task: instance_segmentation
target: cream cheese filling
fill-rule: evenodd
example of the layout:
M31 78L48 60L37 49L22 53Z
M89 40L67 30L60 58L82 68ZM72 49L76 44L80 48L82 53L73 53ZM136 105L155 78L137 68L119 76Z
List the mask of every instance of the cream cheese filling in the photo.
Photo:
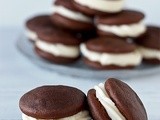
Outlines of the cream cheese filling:
M28 116L23 113L22 115L22 119L25 120L91 120L91 116L90 118L89 113L88 111L82 111L72 116L64 118L58 119L39 119Z
M75 58L79 56L79 47L77 46L73 46L61 44L60 43L54 44L48 43L41 40L37 40L35 44L36 46L37 47L42 50L55 56L66 57L71 58Z
M98 10L99 11L112 13L119 12L123 9L125 2L125 0L74 0L75 2L83 6L85 6L95 10Z
M94 88L96 91L96 97L97 97L99 101L105 109L111 119L112 120L126 120L126 118L124 117L116 106L115 104L110 98L107 92L106 91L103 83L100 83L100 84L94 87Z
M132 24L126 25L118 25L120 26L116 25L112 25L98 24L97 27L98 29L105 32L109 32L114 34L120 37L137 37L144 33L145 33L146 29L146 26L145 26L143 21L140 21L140 22Z
M160 60L160 50L153 49L140 46L139 45L138 49L140 52L143 58L150 59L156 59Z
M39 38L38 37L37 33L27 28L26 27L25 34L26 36L33 41L35 41Z
M91 23L92 21L92 19L90 17L86 16L79 12L73 11L62 6L53 6L52 11L54 12L52 13L57 13L67 18L72 19L78 21L87 22Z

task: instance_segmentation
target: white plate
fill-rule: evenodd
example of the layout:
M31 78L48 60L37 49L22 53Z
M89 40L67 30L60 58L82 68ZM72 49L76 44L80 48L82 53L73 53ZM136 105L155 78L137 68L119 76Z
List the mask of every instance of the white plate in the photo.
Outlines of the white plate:
M34 51L34 47L33 43L28 40L24 35L21 35L17 41L17 46L19 51L23 54L32 62L36 65L51 72L55 72L72 76L88 78L97 79L104 79L108 77L114 77L122 79L127 78L131 78L143 76L150 75L158 74L160 70L160 66L158 65L152 65L142 64L134 69L128 70L104 70L102 71L98 70L94 70L90 68L89 68L80 60L73 64L67 65L59 65L51 63L37 56Z

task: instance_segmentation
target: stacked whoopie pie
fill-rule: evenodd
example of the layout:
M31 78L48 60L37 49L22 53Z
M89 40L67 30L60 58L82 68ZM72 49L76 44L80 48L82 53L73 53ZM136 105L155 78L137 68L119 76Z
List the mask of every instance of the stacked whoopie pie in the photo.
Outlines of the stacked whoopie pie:
M145 15L141 12L127 9L123 9L125 0L74 0L74 4L78 10L79 10L83 13L92 17L94 16L94 24L96 28L99 37L90 40L82 44L81 45L81 51L84 57L84 62L88 65L93 68L100 69L125 69L132 68L141 64L142 58L149 63L159 64L160 58L160 27L151 26L147 27L144 22ZM154 42L150 43L154 38Z
M77 8L81 11L88 15L93 16L94 16L94 23L96 27L97 31L97 33L99 36L98 38L92 39L86 42L81 45L81 51L84 57L84 62L88 65L93 68L100 69L128 69L133 68L136 66L140 65L142 59L141 55L137 49L135 44L127 42L128 38L136 38L144 34L146 30L146 27L143 22L144 18L144 14L140 12L136 11L128 10L123 10L123 8L125 1L123 0L96 0L92 1L90 0L84 1L86 0L74 0L74 3Z
M19 106L22 112L22 119L25 120L148 120L146 111L144 106L142 102L136 93L125 83L119 80L114 78L109 78L105 83L101 83L88 91L87 98L86 96L82 91L76 88L72 87L59 85L55 86L56 85L48 86L44 86L36 88L28 92L22 96L19 102Z
M40 15L32 18L27 21L26 26L26 35L31 41L35 41L35 48L36 54L45 59L51 62L58 64L66 64L74 62L80 58L80 51L82 54L84 63L89 66L96 69L128 69L133 68L141 64L142 59L148 63L155 64L160 64L160 27L152 26L145 26L144 21L145 16L142 12L126 9L122 9L124 8L125 0L55 0L52 6L52 15Z
M27 31L26 29L26 34L29 39L29 40L34 41L35 47L35 53L41 57L51 62L58 64L65 64L72 63L79 59L80 57L80 51L79 47L81 43L87 40L96 36L96 31L95 26L94 26L92 17L85 15L84 14L79 12L74 6L72 0L55 0L52 7L52 14L50 15L41 15L30 18L27 22L26 25Z

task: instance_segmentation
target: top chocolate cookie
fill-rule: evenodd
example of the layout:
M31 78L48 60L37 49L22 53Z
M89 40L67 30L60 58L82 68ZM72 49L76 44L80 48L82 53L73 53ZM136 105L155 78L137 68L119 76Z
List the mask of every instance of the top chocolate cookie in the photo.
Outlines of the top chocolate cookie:
M50 19L50 16L48 15L40 15L33 17L27 20L26 25L27 29L31 30L36 32L37 31L40 29L43 29L44 27L48 27L53 25Z
M85 110L86 106L86 98L85 94L81 91L75 88L66 86L42 86L30 91L22 96L19 104L20 108L25 115L30 116L34 118L43 119L56 119L68 117L76 114L80 112L81 111Z
M143 20L145 16L142 12L130 10L124 10L120 13L115 15L103 16L96 16L95 19L96 24L101 24L114 25L118 25L131 24L139 22Z
M147 48L155 49L160 50L160 27L152 26L148 26L147 29L147 31L145 35L136 39L137 44L141 46L143 46Z
M125 117L128 120L147 120L147 115L146 111L142 102L138 96L131 87L130 87L125 83L119 80L113 78L109 78L111 79L107 79L109 80L105 82L105 88L107 92L110 97L115 103L115 104L117 107Z
M86 42L86 46L89 50L98 52L117 53L127 53L135 51L136 47L134 44L129 43L125 41L125 39L116 38L112 37L100 37L102 38L93 39Z
M66 31L53 27L55 28L48 28L41 30L38 34L38 38L43 41L51 43L59 43L67 45L73 45L78 46L81 42L81 40L77 38L75 37L77 36L73 36L75 35L69 32L64 32Z

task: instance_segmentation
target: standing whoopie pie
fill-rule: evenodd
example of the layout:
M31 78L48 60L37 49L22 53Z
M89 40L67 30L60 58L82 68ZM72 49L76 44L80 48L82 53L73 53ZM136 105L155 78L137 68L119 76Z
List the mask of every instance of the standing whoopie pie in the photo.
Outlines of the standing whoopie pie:
M136 41L139 46L139 50L142 55L143 58L145 62L153 64L160 64L160 27L152 26L148 26L147 30L147 34L146 32L145 36L141 37L136 39Z
M44 29L38 33L38 39L35 44L35 50L38 55L43 58L50 61L55 63L62 64L71 63L75 61L79 58L80 54L79 46L81 42L80 40L75 37L71 34L67 32L60 30L56 28L47 28L49 29Z
M83 44L81 44L81 51L84 57L84 62L88 65L94 68L99 69L127 69L132 68L139 65L141 63L141 59L142 59L141 55L134 44L129 43L125 41L125 39L116 38L110 37L99 37L101 38L92 39Z
M91 18L79 12L73 5L72 0L56 0L53 7L53 15L51 15L51 19L53 23L59 27L64 28L66 28L70 30L79 30L77 31L84 30L89 30L94 28L93 21Z
M83 92L76 88L65 86L43 86L34 89L28 92L22 96L19 102L19 106L22 112L23 112L22 115L23 120L90 120L89 112L87 110L87 102L85 94Z
M115 15L105 16L99 16L95 17L95 22L97 29L98 34L104 36L112 36L125 37L136 38L142 35L146 32L146 27L143 21L144 21L144 17L145 17L143 13L136 11L128 10L124 10L120 13Z
M48 27L52 27L53 24L52 23L50 19L50 16L48 15L38 15L40 16L36 16L31 18L27 20L26 25L26 34L25 32L26 36L30 39L28 40L35 41L36 41L38 36L37 35L38 31L40 31L40 30L45 28Z
M122 11L122 10L124 6L125 0L73 0L74 2L75 7L81 11L83 13L90 16L99 15L111 14L116 13Z
M128 85L121 81L113 78L109 78L105 83L100 83L100 84L95 86L94 89L89 90L87 97L88 98L88 102L90 109L91 115L92 113L93 120L148 120L146 111L143 104L138 96Z

